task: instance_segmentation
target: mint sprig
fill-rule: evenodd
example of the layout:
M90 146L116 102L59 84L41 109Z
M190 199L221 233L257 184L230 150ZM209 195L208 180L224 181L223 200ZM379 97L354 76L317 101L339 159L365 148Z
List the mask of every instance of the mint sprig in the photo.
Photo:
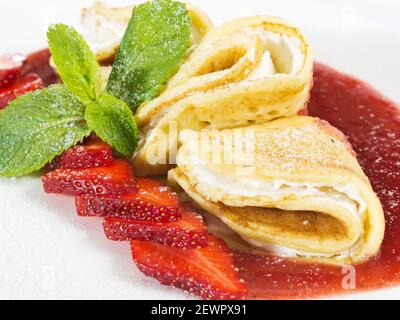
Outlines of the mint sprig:
M29 93L15 100L4 110L0 114L0 176L20 176L31 173L40 169L55 157L71 147L89 135L91 131L84 120L85 107L73 94L68 91L64 85L56 85L46 89Z
M79 33L72 28L64 25L60 24L49 27L48 40L55 64L64 84L50 87L21 96L12 102L4 111L0 112L0 176L21 176L41 169L55 157L78 143L94 131L121 154L128 157L132 155L137 144L138 131L134 117L130 109L124 102L101 91L101 76L100 67L92 51Z
M64 84L50 87L24 95L11 102L8 108L0 112L0 176L19 176L31 173L42 168L55 157L84 139L93 131L123 156L131 157L136 147L138 139L138 130L133 113L129 107L135 109L143 102L155 97L166 82L176 71L188 48L191 29L189 15L184 4L170 0L156 0L142 4L136 8L119 50L108 84L108 93L102 92L102 80L100 66L93 52L83 38L75 29L62 24L52 25L48 31L48 42L55 64Z
M61 24L50 26L48 33L48 38L49 46L55 63L62 79L67 86L86 106L85 119L92 130L118 152L127 157L131 157L137 144L138 132L136 122L131 110L124 102L101 91L101 83L102 83L100 66L97 61L95 55L90 48L81 35L72 28Z
M102 81L99 63L89 46L78 32L73 28L60 23L55 25L51 25L47 33L49 48L51 52L58 71L64 83L72 93L73 93L86 104L97 99L101 93L102 89Z
M158 95L165 84L176 72L190 44L191 20L186 5L180 2L169 0L156 0L139 5L135 8L126 32L123 38L108 82L107 91L125 102L134 110L142 103L151 99Z

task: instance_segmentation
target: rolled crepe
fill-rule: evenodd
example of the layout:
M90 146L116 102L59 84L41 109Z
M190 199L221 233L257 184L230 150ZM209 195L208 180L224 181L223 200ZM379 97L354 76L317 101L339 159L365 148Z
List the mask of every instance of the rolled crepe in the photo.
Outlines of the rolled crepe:
M210 128L223 129L262 123L281 117L288 117L298 114L307 104L312 83L313 53L309 43L297 28L280 19L267 16L256 16L231 21L209 32L177 74L168 84L166 91L158 98L141 106L137 113L136 118L143 134L141 148L134 158L134 165L138 173L143 175L164 174L171 167L166 164L166 160L175 159L176 147L166 136L170 137L184 129L199 129ZM174 130L171 134L171 122Z
M308 117L292 117L242 129L210 130L199 132L188 130L181 133L182 146L179 150L177 168L169 172L170 183L178 183L200 207L219 218L251 245L281 256L299 257L329 263L355 263L364 261L377 254L384 236L384 216L381 204L359 164L351 147L342 133L321 120Z
M100 1L96 0L90 8L83 8L81 20L86 32L85 37L96 54L99 61L104 62L112 61L114 58L132 15L133 10L138 3L133 5L121 7L111 7L104 4ZM186 4L192 21L191 45L193 49L197 45L213 26L209 17L199 8L189 4Z

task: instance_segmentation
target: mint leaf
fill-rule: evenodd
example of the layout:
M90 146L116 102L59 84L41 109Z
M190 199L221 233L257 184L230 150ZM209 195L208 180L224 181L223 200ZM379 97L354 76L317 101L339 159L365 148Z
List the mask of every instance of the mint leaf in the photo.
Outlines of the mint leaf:
M136 148L137 142L138 131L134 117L129 107L122 101L108 94L103 94L101 89L102 85L102 81L100 67L95 56L83 38L72 28L62 24L50 26L48 33L49 46L53 55L54 61L65 84L71 92L79 98L85 106L84 116L90 129L96 132L98 136L107 142L112 147L125 156L131 156Z
M91 50L89 46L83 38L74 28L61 24L51 25L47 34L49 47L53 57L54 62L63 81L70 91L73 93L85 103L88 103L97 98L101 92L102 80L100 71L100 67L94 54Z
M84 107L81 102L62 85L56 85L45 89L26 94L11 102L8 108L0 112L0 176L20 176L34 172L42 168L55 157L85 138L91 132L84 120Z
M132 109L136 109L142 102L152 99L159 94L163 86L176 72L189 46L191 29L191 21L185 4L170 0L155 0L136 7L120 46L110 77L107 88L108 92L126 102Z
M135 119L131 110L124 102L106 93L105 93L96 101L88 105L85 114L85 118L89 126L99 137L105 141L118 152L125 156L131 157L137 145L138 139L138 130Z

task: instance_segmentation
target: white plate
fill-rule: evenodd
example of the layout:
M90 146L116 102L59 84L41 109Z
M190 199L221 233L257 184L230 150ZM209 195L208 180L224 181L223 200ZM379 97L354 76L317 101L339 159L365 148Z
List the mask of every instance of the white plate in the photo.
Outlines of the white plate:
M29 177L20 179L0 179L0 298L23 299L184 299L188 297L178 290L159 286L156 282L141 275L132 262L128 244L119 244L108 241L104 237L100 221L95 219L83 219L76 216L72 198L44 194L39 177ZM317 60L321 61L365 80L395 101L400 102L399 78L400 72L400 2L396 0L339 0L331 1L309 0L282 0L276 1L254 0L192 0L191 2L200 6L208 13L216 24L235 17L257 14L269 14L283 17L299 25L310 38L315 48ZM45 34L48 24L52 22L64 22L78 26L80 7L92 1L73 0L63 1L39 0L0 0L0 43L2 52L30 52L46 45ZM344 298L386 299L400 298L400 288L351 295Z

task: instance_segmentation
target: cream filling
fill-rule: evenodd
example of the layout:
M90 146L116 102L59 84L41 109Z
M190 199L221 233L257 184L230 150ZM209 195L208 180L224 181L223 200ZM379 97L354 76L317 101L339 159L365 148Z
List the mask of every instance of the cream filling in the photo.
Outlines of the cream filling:
M197 165L191 168L191 174L197 181L196 190L204 196L203 190L214 188L222 192L216 192L206 200L225 203L222 195L229 197L245 197L249 198L258 197L263 197L267 199L271 202L277 202L291 196L298 198L314 198L325 199L336 202L338 206L342 206L355 217L361 221L366 213L367 207L366 203L354 186L350 185L338 186L329 186L319 183L298 183L281 180L265 181L261 180L249 179L245 177L224 176L214 173L201 165ZM269 243L264 243L244 238L244 240L252 245L281 256L293 257L300 256L338 256L349 257L361 246L364 240L361 234L359 241L346 251L329 254L323 254L312 252L306 252L287 247Z
M272 75L276 74L276 70L270 54L268 51L264 52L260 65L259 66L259 67L254 70L253 71L247 79L248 80L257 80L265 78Z
M245 29L246 36L251 37L257 37L262 40L265 52L264 52L262 60L258 68L253 71L247 79L248 80L257 80L272 76L276 74L289 74L293 75L301 70L305 57L302 51L300 40L295 37L286 35L282 35L259 28L255 30L251 29ZM249 60L254 60L254 49L248 53Z

